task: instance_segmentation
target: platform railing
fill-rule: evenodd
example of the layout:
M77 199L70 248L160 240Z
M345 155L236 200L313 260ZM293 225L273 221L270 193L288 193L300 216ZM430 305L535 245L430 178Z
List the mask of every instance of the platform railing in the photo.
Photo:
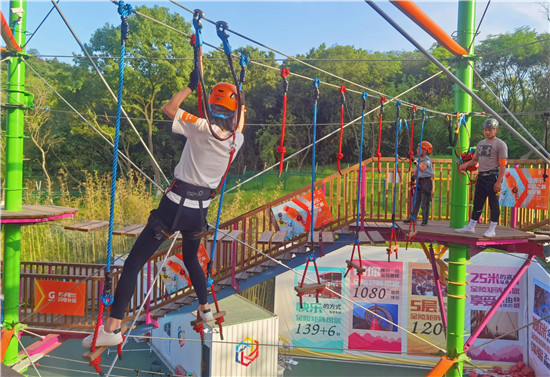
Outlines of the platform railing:
M22 262L21 287L21 318L26 318L26 323L48 327L75 328L94 328L98 308L97 299L101 293L103 281L102 265L88 265L36 262ZM263 232L278 231L274 208L311 191L311 186L306 186L224 223L220 227L220 236L235 230L242 231L237 241L227 237L217 242L214 264L215 273L214 284L216 289L230 285L239 290L239 280L247 278L249 270L268 261L270 257L275 258L298 248L306 247L309 239L307 234L301 234L281 244L259 242ZM410 185L412 171L407 160L398 162L397 184L395 182L394 158L382 158L380 173L377 159L368 159L363 163L362 189L365 193L362 205L364 222L390 222L392 217L395 186L395 217L397 221L408 218L411 204ZM86 314L80 317L32 313L34 300L34 283L36 279L72 281L82 281L86 286ZM323 228L327 231L335 231L355 223L358 194L358 165L355 165L315 182L315 188L323 190L327 203L331 210L334 220ZM435 175L430 220L449 221L450 212L451 171L456 168L449 159L433 159ZM191 286L169 294L160 278L152 286L150 298L150 313L158 316L194 301L195 294ZM127 318L132 320L136 316L147 292L148 281L146 267L138 275L138 283L127 312ZM519 208L517 212L517 226L539 222L548 218L549 212ZM157 275L159 265L168 250L162 250L153 255L150 260L152 278ZM524 160L512 160L510 166L542 169L542 161ZM511 221L511 209L502 206L500 225L509 225ZM112 271L113 283L115 287L121 272L121 266L115 266ZM209 233L203 240L206 250L210 253L211 243ZM179 253L181 246L177 244L172 253ZM470 198L473 198L474 185L470 185ZM488 206L485 206L484 219L488 219ZM145 319L145 312L141 312L140 319Z

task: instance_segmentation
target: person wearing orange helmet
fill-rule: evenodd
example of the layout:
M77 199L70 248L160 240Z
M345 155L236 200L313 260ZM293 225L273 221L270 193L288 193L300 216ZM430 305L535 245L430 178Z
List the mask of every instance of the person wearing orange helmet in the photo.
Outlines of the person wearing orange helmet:
M433 152L433 145L427 141L422 141L418 146L420 157L417 166L417 186L414 205L410 215L410 219L404 220L404 223L408 223L412 220L416 221L420 208L422 208L422 219L421 226L427 226L430 214L430 210L433 181L433 165L431 160L428 155Z
M488 230L482 235L485 237L495 237L500 214L499 201L498 196L502 187L502 183L504 179L507 165L508 151L507 143L495 136L498 131L499 124L496 119L490 118L484 122L483 131L485 138L478 143L473 159L460 165L458 169L459 174L464 174L469 167L479 163L479 171L475 191L472 211L469 223L464 227L454 231L461 233L475 233L475 227L481 215L484 206L487 199L489 204L490 212L490 222Z
M209 98L210 127L207 119L200 118L181 109L180 105L198 86L199 76L194 70L190 75L189 85L176 93L163 107L163 111L172 121L172 132L187 137L179 162L174 169L175 179L162 198L158 208L151 211L148 221L132 248L124 264L124 268L117 285L110 314L104 326L99 327L96 346L112 346L120 344L123 340L120 329L127 307L135 288L138 275L146 262L168 237L178 230L182 236L182 248L183 260L198 298L198 311L202 321L209 322L215 320L209 307L206 277L198 259L198 251L202 235L206 232L208 225L206 220L208 207L229 164L231 151L240 149L244 141L244 105L239 109L238 93L235 85L221 82L212 88ZM88 348L92 346L93 334L83 339L82 345ZM213 131L219 136L214 138ZM234 132L234 137L228 137Z

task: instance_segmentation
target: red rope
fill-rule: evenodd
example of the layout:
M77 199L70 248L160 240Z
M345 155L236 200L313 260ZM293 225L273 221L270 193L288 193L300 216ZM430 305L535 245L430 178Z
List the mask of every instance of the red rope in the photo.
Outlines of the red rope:
M350 262L353 262L353 258L356 248L357 248L358 255L359 261L359 266L362 267L362 261L360 248L360 244L358 239L356 239L353 246L352 253L350 258ZM360 287L361 283L361 277L362 273L361 271L357 271L358 279L358 284ZM348 266L348 268L344 276L344 278L348 275L349 271L354 267L352 266Z
M411 129L410 136L410 149L408 153L409 155L409 170L411 170L413 159L414 161L414 156L415 154L413 146L414 142L414 127L415 113L417 109L417 108L416 104L412 109Z
M235 138L236 134L234 131L233 135L232 146L231 150L227 167L223 177L219 184L218 189L215 196L219 194L220 191L224 181L226 178L236 150L235 142Z
M92 342L92 346L90 347L90 351L95 351L96 347L96 342L97 340L99 327L103 324L103 315L105 304L99 299L100 304L99 304L97 320L96 321L96 325Z
M284 156L286 152L286 147L284 147L285 133L286 126L287 106L287 96L286 92L287 86L287 82L286 78L289 74L289 70L286 68L281 68L281 76L283 79L283 110L282 119L281 138L279 147L277 148L277 152L280 153L279 176L282 174L283 166Z
M375 158L376 156L378 160L378 164L377 166L379 174L381 171L381 158L382 156L380 150L381 144L383 115L384 113L384 103L386 100L386 98L381 96L380 101L380 107L379 124L379 128L378 147L376 155L375 153Z
M344 94L347 88L343 85L341 85L339 91L341 94L341 107L340 111L341 115L340 120L340 126L339 147L339 151L337 154L337 166L338 172L342 175L343 175L340 164L341 160L344 156L342 153L342 143L344 130L343 125L344 127L344 110L345 98Z
M389 263L392 252L392 245L396 246L395 247L396 259L398 259L398 247L396 229L397 228L395 224L394 224L391 229L390 243L388 249L387 247L388 261Z
M204 113L202 95L202 86L200 82L198 84L197 94L198 92L198 109L199 117L204 118Z

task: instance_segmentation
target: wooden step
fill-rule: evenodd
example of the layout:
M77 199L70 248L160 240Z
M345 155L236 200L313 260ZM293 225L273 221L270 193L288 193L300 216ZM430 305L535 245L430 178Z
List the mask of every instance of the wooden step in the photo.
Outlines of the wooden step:
M139 236L145 226L141 224L133 224L114 231L113 232L114 235L122 235L131 237L135 237Z
M244 271L240 273L236 275L235 274L235 279L238 280L245 280L249 278L247 277L251 276L245 271Z
M226 286L230 286L232 283L232 278L230 277L228 278L227 278L217 283L218 284L221 286L226 287Z
M358 233L358 237L357 237L360 244L369 244L371 243L371 239L368 236L366 232L362 231Z
M313 283L311 284L305 284L302 286L295 286L294 288L297 293L306 294L313 294L322 292L326 287L326 284Z
M276 261L270 259L260 265L263 267L270 268L275 267L279 265Z
M110 347L108 346L95 347L97 348L93 351L87 350L82 356L84 360L91 362L97 358L99 356L106 350ZM123 334L127 332L130 328L127 326L123 326L121 330Z
M251 274L259 274L266 270L266 268L260 265L259 266L255 266L247 270L246 273Z
M365 272L365 268L360 266L357 264L349 260L346 260L346 265L347 263L348 268L353 268L358 272L356 273L361 273Z
M333 232L329 231L323 231L319 232L314 232L313 237L314 245L320 244L320 240L321 238L323 244L327 245L328 244L334 244L334 236Z
M283 254L275 257L275 259L279 260L288 261L292 259L293 255L293 253L291 252L287 252Z
M375 244L385 243L386 241L382 235L377 231L367 231L367 234L371 241Z
M69 225L65 226L64 228L68 230L74 230L87 232L100 229L108 226L110 222L106 221L94 220L88 220L90 221L85 221L81 223Z
M206 323L205 321L198 319L196 319L190 322L193 327ZM226 312L224 311L219 311L221 312L213 313L213 316L215 320L226 315Z
M286 238L287 232L285 231L277 231L274 235L271 241L273 242L271 243L284 243L286 242Z
M243 233L243 231L241 230L232 230L228 235L223 238L223 242L225 243L236 242L236 239L240 239L240 238Z
M264 243L262 244L270 243L271 241L271 239L274 233L273 231L266 231L264 232L263 232L257 242L258 243Z

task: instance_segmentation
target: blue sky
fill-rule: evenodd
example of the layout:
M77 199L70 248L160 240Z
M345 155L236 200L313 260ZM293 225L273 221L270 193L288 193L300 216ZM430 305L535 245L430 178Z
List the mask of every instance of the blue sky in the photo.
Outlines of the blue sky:
M323 43L329 45L350 45L370 51L413 50L412 45L401 36L362 0L343 1L179 1L190 9L200 8L210 20L225 20L231 29L289 55L302 54ZM539 32L550 32L550 26L537 1L518 1L493 0L482 24L480 41L490 34L508 33L521 26L529 26ZM59 0L59 6L82 42L87 42L94 31L106 23L119 25L120 19L115 5L108 0L85 1L81 0ZM38 50L42 55L62 55L81 54L79 48L55 9L26 47ZM458 1L417 1L418 5L446 31L451 34L456 30ZM398 22L425 47L430 47L434 41L388 1L377 1L378 5ZM27 27L32 33L52 7L51 1L43 0L28 0ZM191 14L168 1L150 1L125 1L135 6L146 4L164 6L182 15L186 20L191 21ZM220 41L215 32L214 26L204 22L203 36L206 42L219 45ZM233 48L251 43L233 35L229 40ZM487 2L477 1L478 23ZM2 12L8 18L9 2L2 0Z

